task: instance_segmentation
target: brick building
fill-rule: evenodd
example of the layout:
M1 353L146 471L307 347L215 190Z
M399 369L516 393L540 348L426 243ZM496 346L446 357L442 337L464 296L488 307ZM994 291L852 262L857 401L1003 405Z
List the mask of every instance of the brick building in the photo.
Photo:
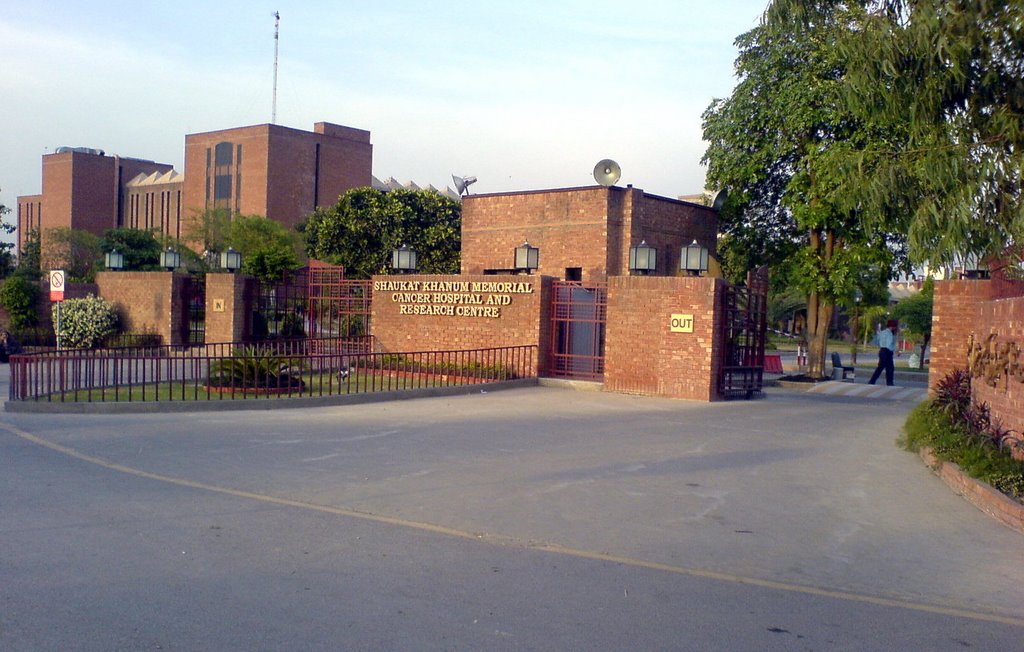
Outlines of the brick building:
M18 197L18 246L21 251L26 239L33 232L44 234L47 229L63 227L88 231L98 235L108 229L125 226L125 195L128 182L140 175L163 174L173 170L173 166L148 160L106 155L102 150L61 147L55 153L42 156L42 194Z
M222 207L234 213L266 216L290 228L299 223L318 206L331 205L347 190L371 185L372 150L370 132L319 121L311 132L270 124L251 126L187 135L185 140L184 205L189 213Z
M513 271L513 250L526 242L540 250L538 274L569 280L603 281L612 276L629 275L629 249L644 242L657 249L657 266L653 276L678 275L681 249L695 240L707 248L714 258L717 239L717 213L711 208L693 203L646 194L642 189L593 186L577 188L466 196L463 201L462 249L461 270L463 274L493 274Z
M372 151L370 132L320 121L311 132L269 124L242 127L185 136L185 174L176 173L172 165L139 159L105 155L101 149L63 148L42 157L42 193L18 198L18 250L34 231L44 235L47 229L62 227L84 230L99 235L108 229L121 227L153 230L175 239L187 237L189 220L210 208L225 208L232 212L265 216L292 228L318 206L332 204L348 189L372 185Z

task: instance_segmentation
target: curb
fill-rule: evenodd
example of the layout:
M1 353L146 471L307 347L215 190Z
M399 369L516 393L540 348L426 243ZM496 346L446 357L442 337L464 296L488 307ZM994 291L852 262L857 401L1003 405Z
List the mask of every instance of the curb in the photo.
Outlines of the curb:
M919 456L932 471L937 475L958 495L964 498L976 507L1004 525L1024 535L1024 505L1008 497L985 483L970 477L956 464L938 459L930 448L922 447L918 452Z
M55 414L133 414L234 411L239 410L268 410L342 406L436 397L445 397L483 393L539 385L536 377L482 384L335 395L316 397L231 399L195 401L109 402L81 402L5 401L3 411L15 413Z

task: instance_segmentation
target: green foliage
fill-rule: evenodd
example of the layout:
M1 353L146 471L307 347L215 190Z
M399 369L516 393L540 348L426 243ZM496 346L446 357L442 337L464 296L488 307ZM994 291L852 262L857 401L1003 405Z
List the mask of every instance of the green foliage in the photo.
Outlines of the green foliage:
M277 222L264 217L236 215L231 223L227 245L242 254L242 271L266 282L279 281L288 271L300 266L296 251L298 246L296 235Z
M72 349L91 348L100 344L117 330L118 320L117 313L111 305L101 298L91 295L85 298L65 300L53 306L53 319L56 330L58 322L57 310L60 309L58 337L62 347Z
M198 243L204 251L215 252L221 252L228 248L227 240L229 236L232 219L232 214L229 210L221 208L193 212L184 231L184 241Z
M32 230L26 235L23 248L19 256L18 264L14 272L32 280L38 280L42 277L41 266L40 233L37 230Z
M271 350L253 346L235 348L230 356L214 361L211 365L207 384L211 387L228 387L244 389L289 389L301 391L305 384L301 376L302 358L295 356L288 357L277 354Z
M99 237L87 231L62 227L57 227L46 230L43 236L46 242L44 259L41 264L47 269L64 269L68 281L75 282L93 282L103 254Z
M390 273L392 251L404 244L417 251L419 271L432 274L450 274L459 272L459 256L461 220L461 203L447 198L433 191L417 191L402 189L385 192L366 187L347 191L335 206L317 209L300 228L306 240L306 252L309 257L344 266L349 278L368 278L373 275Z
M763 24L738 37L736 70L739 81L730 98L714 100L703 115L704 139L710 143L702 161L708 163L708 185L728 189L729 195L721 216L721 226L728 236L729 255L753 267L760 264L787 267L786 274L807 297L808 329L810 336L810 375L823 375L828 330L835 304L851 296L867 269L891 269L900 251L900 234L876 229L872 233L863 228L861 212L835 202L834 195L847 181L832 172L831 158L852 143L874 144L884 135L851 114L839 95L845 65L831 44L854 27L862 16L855 6L831 7L817 22L801 29L782 31Z
M135 229L120 228L107 230L100 241L100 249L104 255L115 249L124 256L124 271L148 271L159 270L159 259L162 248L159 241L152 232Z
M0 242L0 278L3 278L10 274L15 268L15 244L10 242ZM10 213L11 209L0 203L0 232L9 235L14 233L16 229L15 225L3 220L4 216Z
M836 193L836 200L847 206L860 206L870 221L909 233L910 255L915 262L951 263L959 253L998 253L1024 238L1024 197L1019 189L1024 159L1024 78L1020 73L1024 55L1024 28L1019 1L965 2L954 0L866 0L859 3L866 9L856 31L839 36L833 46L846 63L847 73L841 82L842 99L853 115L885 131L890 137L878 143L853 143L830 163L831 173L848 180ZM767 13L768 23L780 31L807 29L843 3L836 0L775 0Z
M918 450L922 447L930 447L938 458L958 464L968 475L987 483L1002 492L1019 499L1024 499L1024 462L1013 458L1011 451L1024 449L1024 444L1019 433L1003 429L991 416L987 405L972 400L970 390L970 375L964 370L956 370L939 382L935 398L916 407L908 417L900 443L909 450Z
M38 324L38 315L37 308L41 292L38 281L29 279L24 275L16 274L7 278L0 289L0 303L8 313L10 319L9 326L11 330L18 331L34 327Z

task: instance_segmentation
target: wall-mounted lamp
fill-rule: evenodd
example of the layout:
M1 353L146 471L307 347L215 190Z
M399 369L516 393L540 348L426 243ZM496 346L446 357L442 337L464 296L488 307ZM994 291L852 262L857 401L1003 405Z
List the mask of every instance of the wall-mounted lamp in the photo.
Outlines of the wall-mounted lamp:
M680 269L694 276L698 276L702 273L708 271L708 249L700 244L696 239L690 244L682 248L681 252Z
M393 250L392 259L392 268L399 273L412 273L417 271L417 252L404 244L400 247Z
M105 265L108 270L115 271L119 271L123 269L124 265L124 256L116 249L112 249L110 252L105 254Z
M180 254L169 247L160 254L160 266L169 271L172 271L180 266Z
M230 247L227 251L220 253L220 264L221 268L233 273L241 268L241 254Z
M631 247L629 253L629 271L642 275L648 274L656 270L657 262L657 252L656 248L649 246L643 239L640 245Z
M514 249L514 269L519 272L528 274L539 267L539 249L530 245L526 240L524 244Z

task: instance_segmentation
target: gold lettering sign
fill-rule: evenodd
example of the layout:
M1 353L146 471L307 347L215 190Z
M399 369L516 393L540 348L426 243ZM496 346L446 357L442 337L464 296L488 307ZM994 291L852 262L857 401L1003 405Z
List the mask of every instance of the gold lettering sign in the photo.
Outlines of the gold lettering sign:
M533 294L533 282L518 282L498 281L492 282L470 281L426 281L380 280L373 283L374 292L390 293L390 302L398 304L400 315L448 316L454 317L496 319L502 317L501 306L511 306L514 294Z
M670 321L670 332L688 333L692 333L694 328L694 319L692 314L672 314Z
M997 387L1002 379L1003 390L1007 390L1010 378L1024 384L1024 353L1016 342L998 342L995 333L991 333L983 340L976 340L972 333L968 339L967 356L968 370L972 378L978 378L991 387Z

